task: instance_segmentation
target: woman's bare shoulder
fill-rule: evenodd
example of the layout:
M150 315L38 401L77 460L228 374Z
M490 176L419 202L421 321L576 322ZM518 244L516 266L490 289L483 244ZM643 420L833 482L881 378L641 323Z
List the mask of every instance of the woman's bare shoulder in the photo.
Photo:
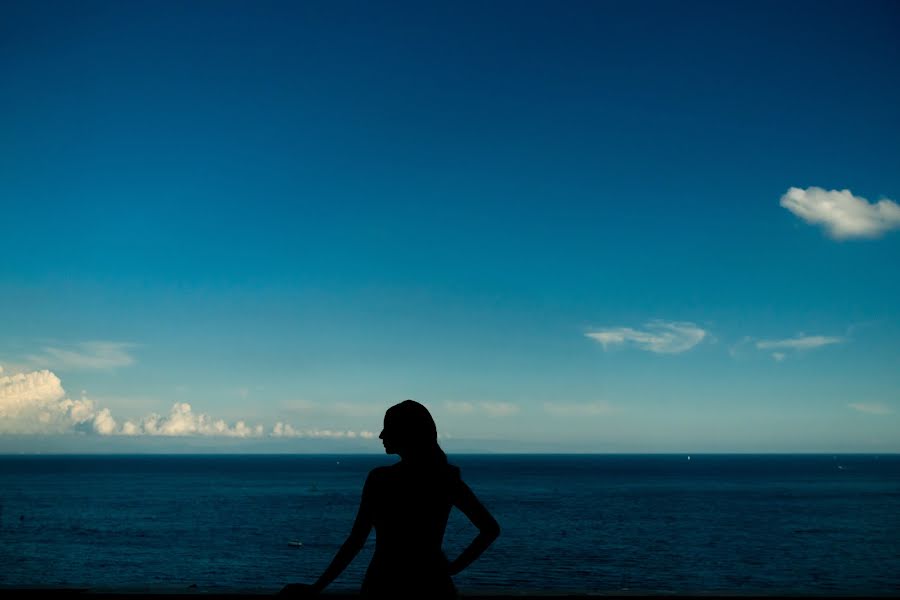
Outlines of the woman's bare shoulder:
M373 481L378 481L383 480L390 477L394 469L395 465L390 465L386 466L382 466L376 467L371 470L368 475L368 480Z

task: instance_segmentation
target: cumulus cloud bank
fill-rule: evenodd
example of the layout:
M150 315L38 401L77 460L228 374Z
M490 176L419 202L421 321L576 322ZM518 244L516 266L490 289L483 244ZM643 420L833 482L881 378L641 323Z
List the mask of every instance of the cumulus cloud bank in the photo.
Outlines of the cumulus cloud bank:
M875 238L892 229L900 228L900 205L889 199L883 199L873 204L863 197L853 195L849 189L839 190L826 190L815 186L804 189L792 187L781 197L780 205L810 224L823 226L833 239Z
M148 415L138 422L126 421L123 425L121 433L127 435L188 436L192 435L234 437L238 438L261 437L264 432L262 425L249 426L243 421L238 421L233 425L228 425L223 419L216 419L204 414L194 413L190 403L175 403L166 417L155 414Z
M144 436L212 436L238 438L258 438L267 435L262 425L250 425L241 420L231 424L203 413L196 413L190 404L182 402L175 403L167 415L151 414L136 420L126 420L120 425L108 408L99 408L88 398L72 399L67 396L60 379L47 369L0 376L0 434L58 434L76 432L91 432L101 435ZM278 422L268 435L277 438L353 438L372 439L377 435L369 431L319 429L299 430L288 424Z
M67 397L60 380L55 374L47 370L41 370L4 376L0 376L0 433L34 434L39 433L57 433L86 428L102 433L107 433L115 424L107 410L97 412L92 401L85 398L74 400Z
M120 425L108 408L99 408L90 400L84 397L75 400L68 398L60 380L53 372L46 369L0 377L0 434L50 434L78 432L92 432L101 435L142 436L212 436L238 438L259 438L267 435L262 425L250 425L241 420L231 424L203 413L196 413L190 404L182 402L175 403L167 415L151 414L137 420L126 420ZM268 435L275 438L293 438L374 439L376 434L370 431L319 429L301 430L279 421ZM358 406L339 406L339 413L358 414Z
M67 397L59 378L50 370L41 370L0 377L0 433L33 434L64 433L74 431L91 431L103 435L148 435L171 436L206 435L237 437L256 437L264 435L262 425L249 426L241 420L231 426L221 419L215 419L207 415L194 413L190 405L186 403L176 403L167 416L152 414L138 421L125 421L120 427L108 408L99 409L92 401L84 397L76 400Z
M643 329L635 329L628 327L606 328L584 334L601 343L606 350L611 346L627 345L655 353L672 354L684 352L699 344L708 334L705 330L690 322L670 322L657 320L646 323Z

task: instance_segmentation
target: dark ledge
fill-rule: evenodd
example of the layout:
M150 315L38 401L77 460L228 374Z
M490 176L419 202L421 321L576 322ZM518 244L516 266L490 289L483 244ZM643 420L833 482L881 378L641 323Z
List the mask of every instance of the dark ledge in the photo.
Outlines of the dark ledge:
M800 600L824 599L829 600L882 600L886 598L900 598L900 592L865 595L829 594L774 594L769 595L733 593L729 594L715 593L654 593L642 592L576 593L530 592L524 591L520 593L460 593L459 600L525 600L532 598L543 600L572 600L580 598L601 598L609 600L656 600L667 598L682 600L694 598L702 600L773 600L777 598ZM210 591L201 589L164 591L128 590L106 590L83 588L0 588L0 594L5 599L36 600L46 598L50 600L72 600L76 598L87 600L198 600L202 598L212 598L224 600L272 600L280 597L272 593L225 591ZM326 592L318 596L324 600L357 600L361 598L357 593L340 591Z

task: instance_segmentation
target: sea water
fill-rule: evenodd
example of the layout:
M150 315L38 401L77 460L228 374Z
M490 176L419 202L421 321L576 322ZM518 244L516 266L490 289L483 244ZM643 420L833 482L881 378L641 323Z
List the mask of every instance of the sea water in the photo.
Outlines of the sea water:
M900 455L450 455L466 481L501 524L502 536L469 568L454 579L462 592L684 593L861 595L896 593L900 588ZM88 587L97 589L146 590L275 591L288 582L312 582L325 568L350 530L368 470L392 462L396 457L373 455L131 455L127 456L0 456L0 586ZM445 552L452 560L478 532L454 509L446 531ZM334 585L332 589L357 590L374 547L374 532L360 554Z

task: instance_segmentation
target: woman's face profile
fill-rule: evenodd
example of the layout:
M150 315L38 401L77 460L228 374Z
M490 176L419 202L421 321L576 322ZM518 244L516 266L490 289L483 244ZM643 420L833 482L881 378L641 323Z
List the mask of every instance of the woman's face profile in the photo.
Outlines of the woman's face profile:
M379 436L383 441L386 454L397 454L402 457L413 456L427 450L428 430L434 430L434 426L429 415L424 407L411 401L406 401L387 410L384 417L383 428Z
M397 442L396 438L389 424L390 422L387 414L384 419L384 423L383 428L379 436L379 438L383 440L383 444L385 448L385 452L388 454L397 454L397 447L396 449Z

